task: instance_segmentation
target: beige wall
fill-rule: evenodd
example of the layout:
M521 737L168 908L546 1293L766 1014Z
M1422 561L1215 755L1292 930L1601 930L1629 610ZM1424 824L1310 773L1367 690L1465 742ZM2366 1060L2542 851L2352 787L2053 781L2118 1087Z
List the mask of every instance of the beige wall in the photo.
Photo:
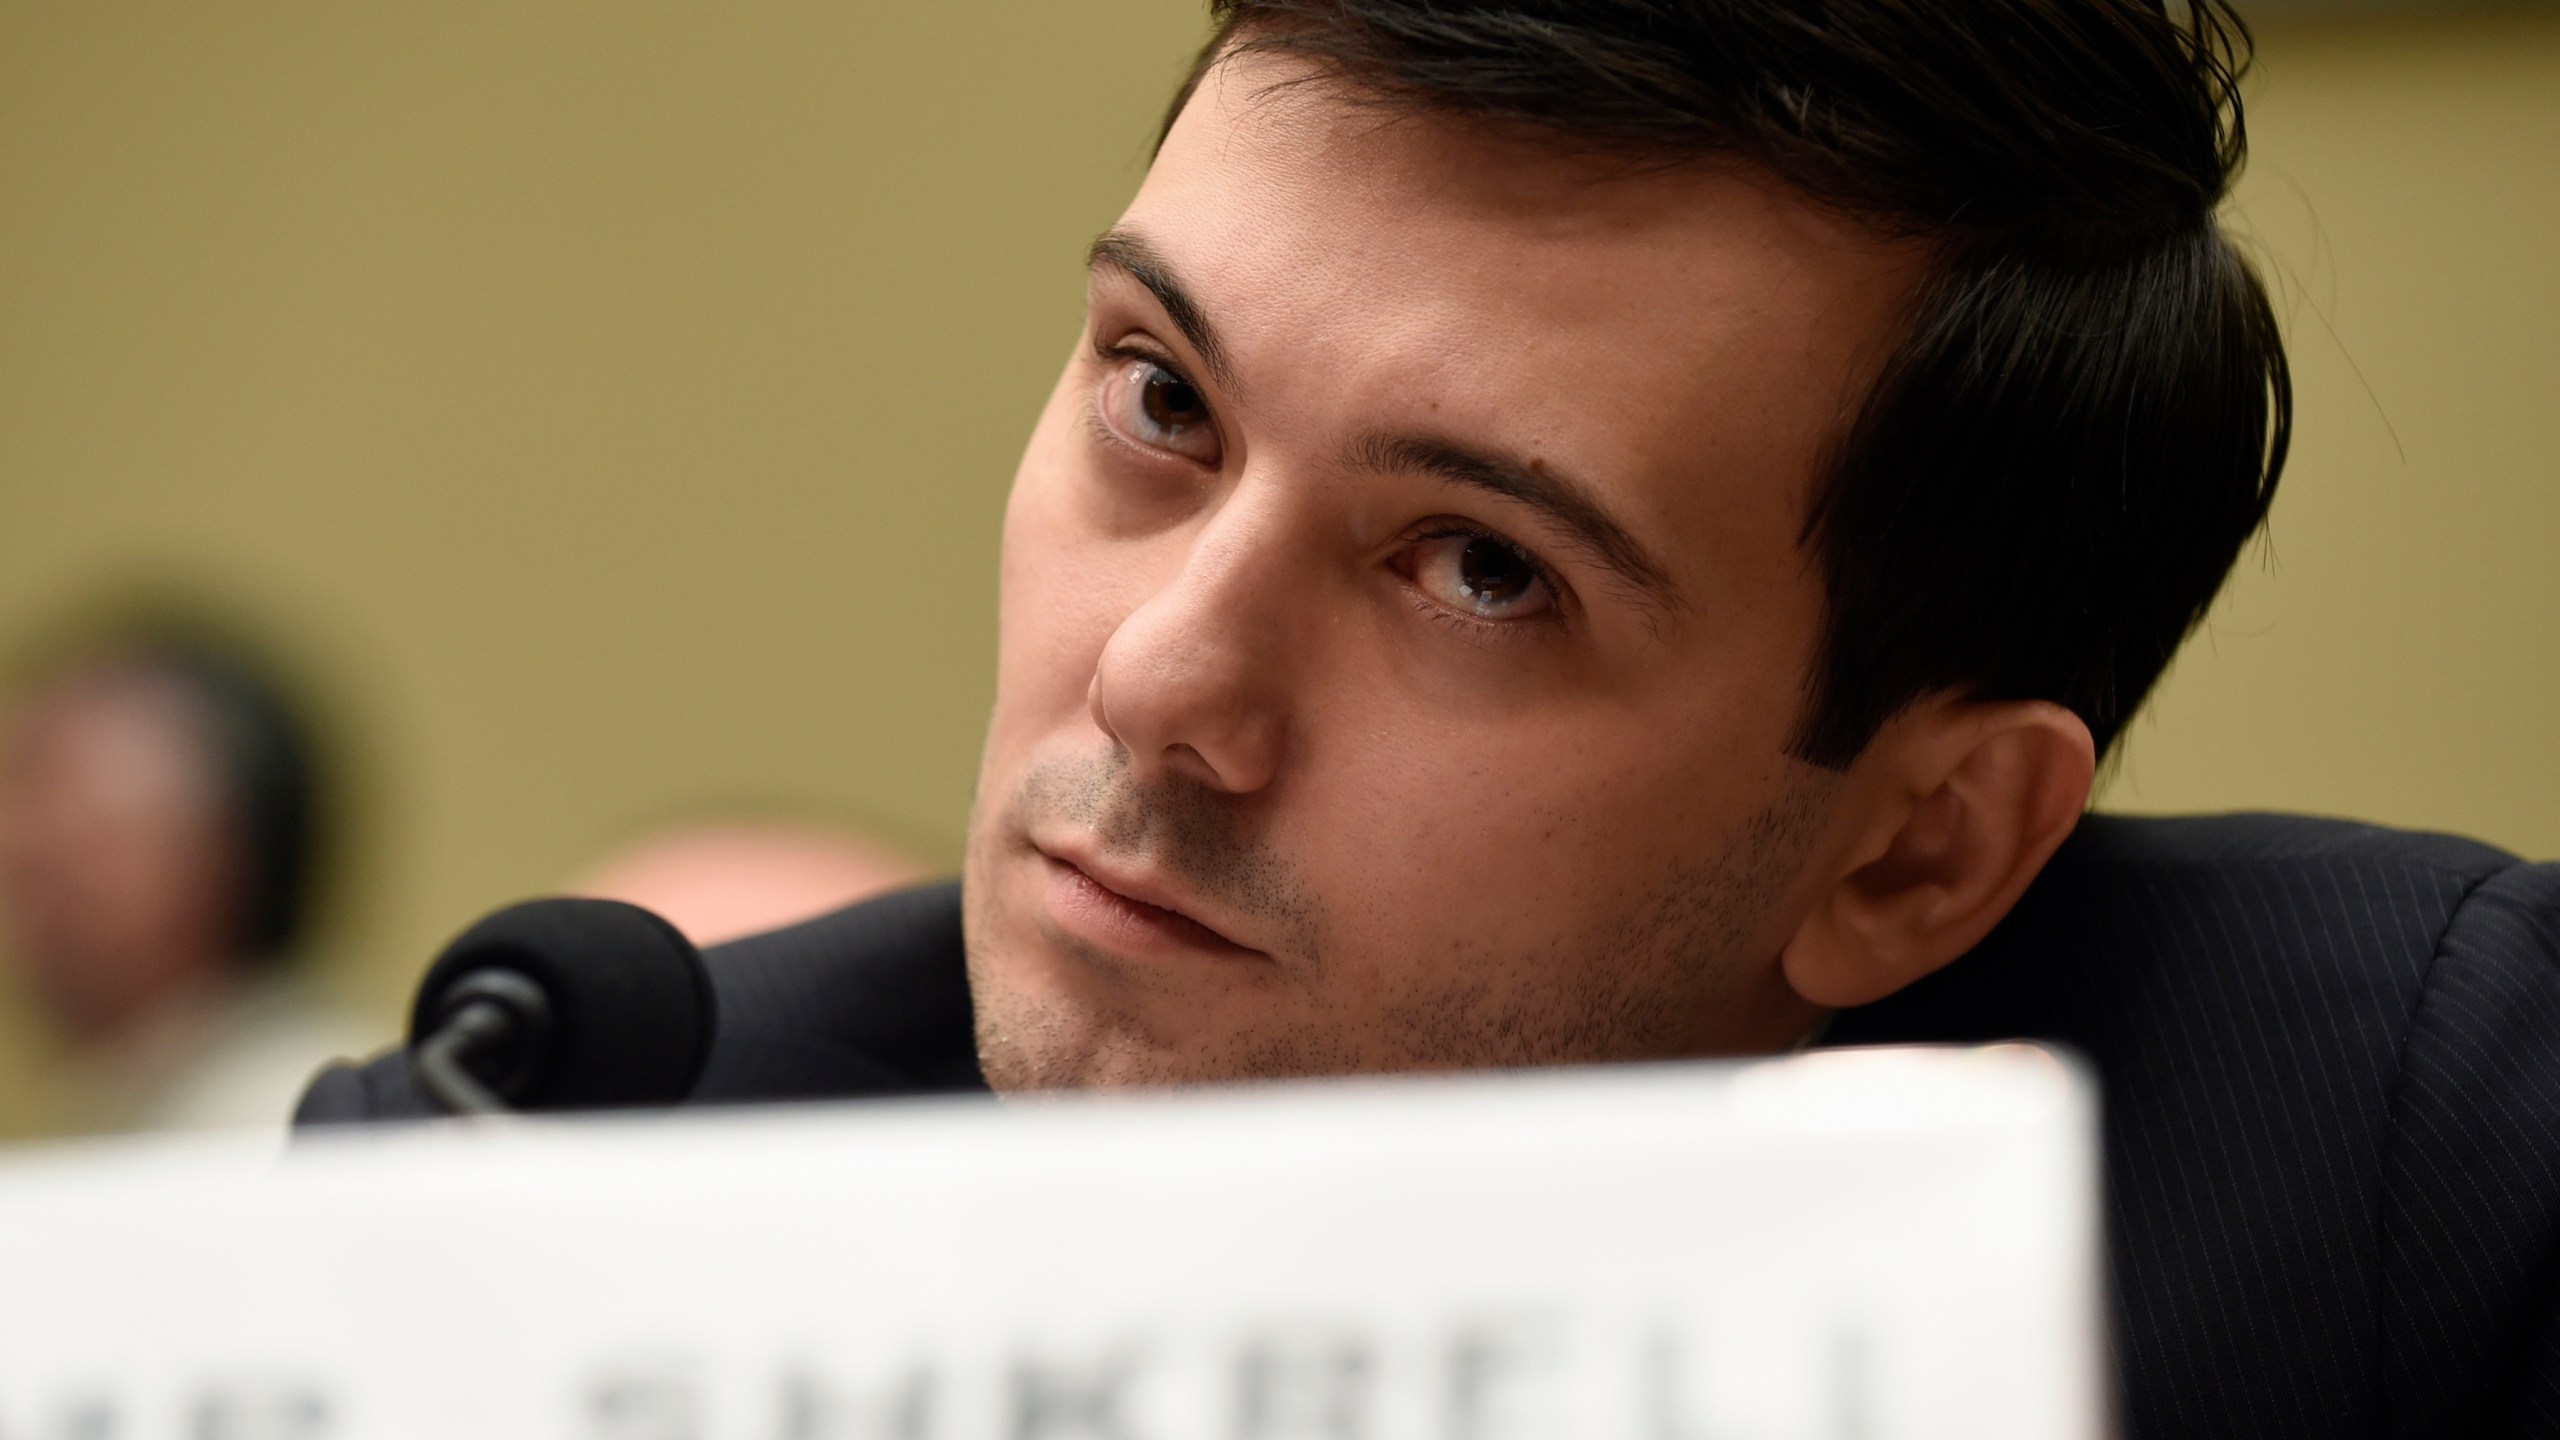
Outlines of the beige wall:
M956 859L991 682L993 535L1016 453L1078 324L1082 248L1141 174L1154 120L1203 29L1191 0L566 5L509 0L136 6L37 0L0 7L0 651L103 582L169 573L237 598L308 660L363 748L364 848L326 947L336 980L392 1033L399 995L431 949L478 910L553 885L637 826L696 807L767 807L855 819L948 864ZM0 1125L42 1103L0 1080Z
M1080 249L1135 183L1153 119L1202 27L1192 0L581 6L478 0L412 5L117 6L33 0L0 8L0 652L27 642L67 606L122 578L175 578L231 598L300 654L359 749L363 842L324 945L332 980L391 1031L399 992L437 941L481 908L552 884L638 825L694 808L743 805L853 818L946 863L956 857L989 685L994 527L1015 453L1076 324ZM2145 721L2110 801L2145 808L2282 806L2465 829L2535 853L2560 853L2560 781L2542 743L2560 688L2546 627L2558 604L2560 284L2560 23L2518 21L2280 32L2270 42L2254 115L2261 153L2241 210L2284 276L2303 384L2303 439L2277 515L2276 566L2252 566ZM38 1119L23 1018L0 1000L0 1131Z
M2299 396L2299 440L2273 514L2271 544L2247 559L2206 631L2191 641L2133 739L2107 804L2145 810L2264 807L2310 810L2469 832L2542 858L2560 853L2560 395L2560 16L2276 29L2266 37L2250 115L2256 152L2235 216L2266 257L2290 325Z

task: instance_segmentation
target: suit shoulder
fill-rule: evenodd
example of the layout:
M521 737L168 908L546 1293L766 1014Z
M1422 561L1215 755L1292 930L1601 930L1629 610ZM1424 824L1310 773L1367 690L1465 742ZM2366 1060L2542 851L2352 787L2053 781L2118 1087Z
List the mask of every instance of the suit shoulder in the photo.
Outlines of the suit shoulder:
M954 880L891 894L775 931L716 946L704 953L720 1016L713 1051L693 1098L708 1102L979 1089L958 883Z
M1846 1042L2046 1037L2087 1054L2103 1080L2105 1154L2127 1410L2133 1432L2200 1434L2198 1415L2302 1417L2306 1433L2356 1433L2389 1405L2393 1387L2377 1343L2411 1298L2387 1279L2391 1180L2410 1120L2402 1077L2415 1022L2445 981L2443 955L2484 924L2525 869L2511 855L2468 840L2302 817L2246 815L2167 819L2090 816L2014 912L1977 951L1899 995L1838 1018L1833 1035Z
M2081 868L2234 869L2294 869L2346 866L2421 869L2472 881L2518 864L2514 854L2466 837L2444 833L2398 829L2357 821L2282 813L2248 812L2216 815L2148 816L2097 814L2086 816L2054 863L2064 875Z
M2522 1352L2552 1307L2554 1266L2560 1264L2560 864L2517 864L2469 890L2441 934L2401 1040L2384 1164L2382 1206L2384 1286L2396 1300L2387 1318L2385 1387L2396 1411L2409 1416L2460 1416L2471 1433L2497 1433L2512 1417L2515 1383L2560 1389L2560 1356L2527 1363Z

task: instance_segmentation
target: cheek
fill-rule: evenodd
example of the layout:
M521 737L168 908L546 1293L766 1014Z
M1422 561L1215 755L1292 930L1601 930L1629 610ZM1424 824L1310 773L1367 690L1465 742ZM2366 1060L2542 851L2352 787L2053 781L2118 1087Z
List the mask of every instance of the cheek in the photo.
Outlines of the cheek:
M1144 549L1103 533L1082 498L1097 485L1076 426L1081 394L1069 396L1063 383L1025 451L1005 512L1000 569L998 690L991 740L998 748L1030 737L1084 711L1088 686L1104 646L1121 623L1144 597Z
M1322 867L1315 888L1333 898L1336 933L1364 937L1357 945L1411 983L1488 956L1580 952L1673 875L1694 870L1785 783L1784 760L1755 733L1748 743L1664 745L1662 726L1632 724L1629 716L1550 710L1502 726L1415 729L1402 741L1370 745L1326 782L1339 787L1332 806L1312 795L1302 815L1330 812L1323 837L1307 836L1294 848Z

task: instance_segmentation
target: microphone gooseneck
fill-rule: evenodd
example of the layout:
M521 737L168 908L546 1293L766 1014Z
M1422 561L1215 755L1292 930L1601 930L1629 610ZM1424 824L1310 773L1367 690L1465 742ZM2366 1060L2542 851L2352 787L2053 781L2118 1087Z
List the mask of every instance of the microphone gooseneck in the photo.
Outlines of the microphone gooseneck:
M412 1050L412 1070L419 1087L448 1111L457 1114L497 1114L515 1110L509 1098L522 1096L537 1076L550 1039L551 1006L540 986L518 971L494 964L468 971L442 992L436 1020Z
M474 925L442 952L422 982L412 1011L408 1046L411 1072L420 1090L449 1114L476 1114L668 1105L688 1094L708 1055L717 1017L713 993L696 947L663 919L640 907L604 900L550 899L509 906Z

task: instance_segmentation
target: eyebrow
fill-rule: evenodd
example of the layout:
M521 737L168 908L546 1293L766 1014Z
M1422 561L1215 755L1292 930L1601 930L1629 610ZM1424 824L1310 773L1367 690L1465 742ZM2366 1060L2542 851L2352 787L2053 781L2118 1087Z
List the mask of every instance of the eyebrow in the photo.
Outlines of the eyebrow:
M1665 567L1594 497L1590 487L1546 466L1428 436L1380 433L1363 437L1352 449L1354 465L1375 470L1426 474L1513 500L1537 510L1568 530L1591 556L1625 582L1638 599L1663 612L1681 609L1683 599ZM1149 291L1222 388L1234 394L1238 387L1229 355L1216 330L1165 259L1143 235L1117 227L1096 238L1088 253L1088 269L1109 268L1123 273Z
M1237 390L1236 378L1225 346L1203 311L1177 279L1168 261L1141 235L1116 227L1096 239L1088 251L1088 270L1107 268L1123 273L1147 289L1201 359L1220 388L1232 394Z
M1546 466L1421 435L1374 434L1360 438L1351 451L1356 464L1371 469L1425 474L1508 498L1536 509L1571 532L1591 556L1626 582L1639 598L1664 611L1681 609L1682 598L1667 569L1595 498L1588 486Z

